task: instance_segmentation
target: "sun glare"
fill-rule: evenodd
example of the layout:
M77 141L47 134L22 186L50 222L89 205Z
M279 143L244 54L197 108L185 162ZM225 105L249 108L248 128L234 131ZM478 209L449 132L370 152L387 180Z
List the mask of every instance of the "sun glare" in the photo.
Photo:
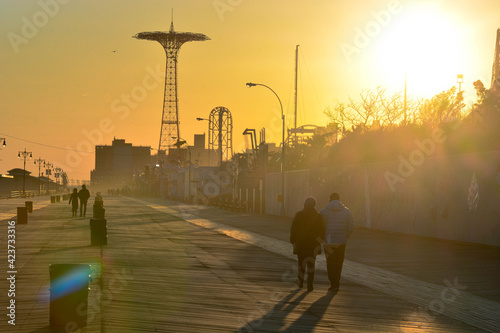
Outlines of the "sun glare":
M429 97L451 87L456 84L457 74L463 74L463 57L465 56L461 42L459 26L445 13L436 8L405 8L401 13L394 17L386 32L381 35L377 46L375 59L378 77L380 84L392 90L404 90L404 82L406 76L408 92L413 95L421 97Z

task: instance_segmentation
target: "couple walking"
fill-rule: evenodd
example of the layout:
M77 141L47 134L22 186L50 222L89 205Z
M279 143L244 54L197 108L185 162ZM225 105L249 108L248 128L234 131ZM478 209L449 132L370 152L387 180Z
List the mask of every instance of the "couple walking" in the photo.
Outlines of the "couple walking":
M72 202L72 217L76 218L80 199L80 217L85 216L86 215L87 203L90 196L88 189L86 189L86 185L82 185L82 189L78 192L77 188L74 188L73 192L70 197L69 202L70 205Z
M334 292L338 290L344 258L346 243L354 228L354 224L352 215L349 209L342 204L339 193L332 193L330 196L330 202L318 213L315 208L316 204L316 200L312 197L305 198L304 209L296 213L291 225L290 240L294 249L293 253L297 255L298 259L298 285L301 289L304 283L306 270L307 270L307 289L312 292L313 286L316 256L321 253L321 244L323 244L327 265L327 270L328 276L331 286L329 290Z

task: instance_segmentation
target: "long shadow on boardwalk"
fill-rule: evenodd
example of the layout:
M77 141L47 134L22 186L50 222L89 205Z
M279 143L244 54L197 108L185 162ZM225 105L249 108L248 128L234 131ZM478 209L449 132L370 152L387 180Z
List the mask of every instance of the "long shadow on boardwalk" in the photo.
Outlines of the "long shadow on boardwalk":
M291 299L295 296L302 290L296 289L280 300L277 304L261 317L250 322L238 329L235 333L252 332L279 332L286 324L285 319L300 303L309 293L306 291L293 300ZM321 319L329 305L335 295L334 293L329 293L311 304L311 305L285 332L312 332Z
M304 332L302 333L312 332L321 320L327 309L334 297L336 293L330 292L324 296L318 299L318 300L311 304L309 308L303 312L303 314L290 325L284 332Z

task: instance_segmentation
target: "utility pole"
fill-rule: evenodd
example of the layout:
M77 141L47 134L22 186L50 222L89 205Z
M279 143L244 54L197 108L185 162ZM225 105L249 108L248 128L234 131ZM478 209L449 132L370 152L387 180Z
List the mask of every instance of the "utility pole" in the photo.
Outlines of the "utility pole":
M407 77L405 73L404 93L404 123L406 126L407 122Z
M295 58L295 86L294 93L295 91L294 98L294 144L297 145L297 114L298 94L298 51L299 45L296 45Z

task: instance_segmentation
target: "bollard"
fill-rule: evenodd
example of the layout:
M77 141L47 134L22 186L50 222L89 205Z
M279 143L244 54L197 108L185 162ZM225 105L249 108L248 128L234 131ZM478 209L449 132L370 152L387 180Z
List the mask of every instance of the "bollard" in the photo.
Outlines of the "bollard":
M27 210L27 213L32 213L33 211L33 201L25 201L25 206Z
M97 192L95 198L93 206L93 217L97 219L104 219L105 217L105 210L103 206L103 199L101 193L102 192Z
M105 210L102 206L102 204L94 204L93 207L93 217L96 219L104 219L105 217Z
M20 224L26 224L28 223L28 219L27 208L25 207L17 207L17 223Z
M91 266L87 264L54 264L49 265L50 285L50 327L52 332L72 332L87 325L88 292L91 270Z
M91 219L90 219L91 241L91 245L106 245L107 243L107 223L106 219L99 219L93 218Z

